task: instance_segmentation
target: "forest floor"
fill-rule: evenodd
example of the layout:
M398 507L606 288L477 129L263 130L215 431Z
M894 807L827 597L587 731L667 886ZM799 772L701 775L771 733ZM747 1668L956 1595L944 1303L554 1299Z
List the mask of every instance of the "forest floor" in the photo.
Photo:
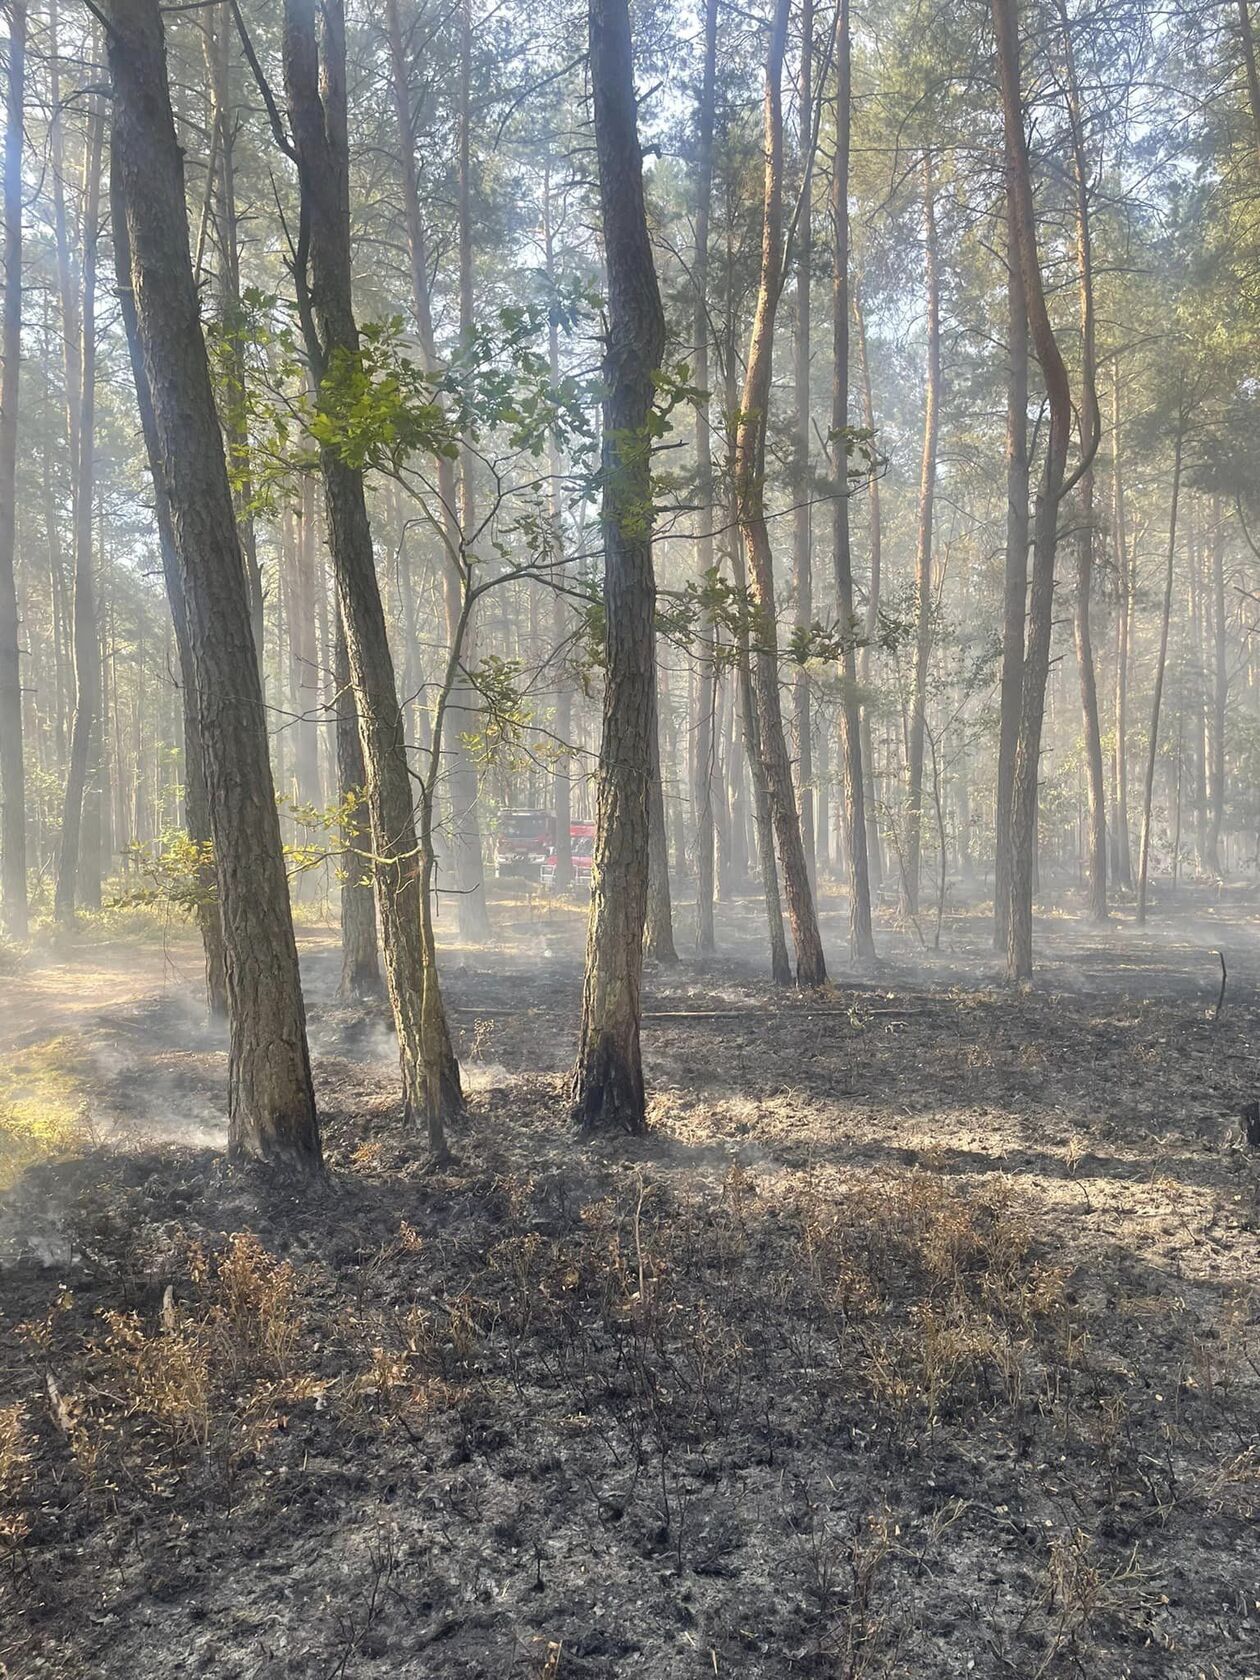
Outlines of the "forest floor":
M951 910L940 953L882 927L883 966L814 997L773 992L762 975L756 902L723 913L721 958L648 973L644 1041L653 1133L640 1143L576 1144L567 1131L565 1090L580 997L582 918L576 907L500 902L494 947L446 950L445 970L470 1092L454 1166L434 1174L398 1121L397 1071L386 1018L337 1008L335 936L309 933L303 953L330 1177L303 1195L222 1158L225 1051L196 1008L197 956L187 938L94 940L21 958L0 981L0 1676L353 1680L379 1675L467 1680L950 1677L1260 1677L1260 1153L1244 1146L1237 1114L1260 1090L1260 907L1251 894L1199 894L1093 933L1067 913L1040 920L1038 982L1018 994L999 986L983 913ZM844 905L828 902L829 950L844 951ZM1230 970L1218 1020L1219 948Z

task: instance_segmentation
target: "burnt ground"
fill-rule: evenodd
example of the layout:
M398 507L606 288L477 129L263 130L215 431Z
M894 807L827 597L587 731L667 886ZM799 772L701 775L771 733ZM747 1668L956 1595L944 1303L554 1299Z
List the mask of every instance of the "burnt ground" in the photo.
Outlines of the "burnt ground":
M454 1168L434 1175L401 1126L386 1023L335 1008L330 941L311 940L306 966L330 1177L305 1193L226 1165L220 1152L224 1051L185 1000L189 950L34 961L7 980L10 1051L55 1041L75 1080L79 1135L21 1170L0 1199L0 1675L335 1680L365 1677L863 1677L1260 1676L1260 1312L1260 1156L1244 1146L1235 1117L1257 1087L1259 950L1251 900L1201 899L1162 909L1153 928L1088 933L1068 915L1044 922L1038 985L1020 994L997 986L982 915L952 914L941 953L883 929L886 965L815 998L773 993L759 973L756 905L727 914L722 960L649 975L644 1036L654 1135L637 1144L579 1145L567 1135L564 1081L577 1023L580 918L566 910L500 907L501 948L446 956L471 1096ZM1218 1021L1219 946L1231 974Z

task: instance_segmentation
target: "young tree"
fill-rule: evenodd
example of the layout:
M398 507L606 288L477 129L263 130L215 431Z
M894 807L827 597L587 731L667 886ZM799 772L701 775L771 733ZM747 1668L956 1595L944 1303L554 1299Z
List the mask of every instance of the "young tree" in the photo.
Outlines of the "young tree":
M589 0L590 68L608 297L601 459L601 516L604 550L605 676L602 741L597 780L597 825L579 1048L573 1081L574 1119L581 1130L642 1132L646 1123L640 1037L642 948L647 896L648 804L656 721L654 633L655 585L652 560L651 413L665 339L665 324L646 221L627 0Z
M697 536L697 565L702 580L711 577L715 565L714 520L715 506L709 378L711 329L709 319L709 235L712 197L718 0L706 0L702 78L697 117L697 171L695 247L692 269L695 382L702 395L696 407L697 486L701 525ZM703 626L699 656L694 796L696 812L697 888L697 950L710 955L716 948L714 919L715 851L714 781L717 739L717 626L711 615Z
M96 283L103 112L92 117L84 164L80 330L78 365L81 381L77 404L77 425L71 428L74 476L73 638L76 697L65 789L55 901L56 916L64 923L74 918L81 864L95 877L95 891L87 895L99 905L100 856L81 856L85 797L100 748L102 675L93 547L93 514L96 389Z
M755 621L756 647L753 670L760 748L796 956L796 983L809 988L826 983L826 969L794 795L782 714L772 551L765 511L766 440L769 417L775 320L784 282L782 73L791 0L776 0L765 79L764 114L765 163L761 275L750 338L735 441L734 480L737 518L748 567L748 597Z
M925 274L927 321L927 361L915 573L915 658L908 746L908 802L901 899L902 913L912 918L918 915L923 814L924 757L928 676L932 634L932 586L934 519L940 420L941 355L940 271L936 221L934 166L930 150L922 158Z
M137 331L153 409L154 474L166 487L192 658L225 949L230 1031L229 1150L309 1170L321 1160L302 997L242 559L199 311L188 237L182 161L171 106L159 0L99 0L110 69L116 177L130 251Z
M848 0L838 0L836 54L836 140L832 182L833 258L833 371L831 432L836 462L836 482L833 509L833 544L838 613L843 639L840 723L850 894L850 941L852 957L867 961L876 955L872 929L861 724L854 639L856 623L850 542L848 464L850 327L849 266L849 156L850 150L852 47Z
M1012 780L1008 974L1013 981L1028 980L1032 971L1032 905L1036 850L1040 753L1052 632L1054 581L1060 503L1072 486L1066 472L1072 413L1068 376L1048 312L1040 264L1022 99L1016 0L992 0L1006 147L1007 190L1020 264L1029 329L1045 382L1049 412L1049 425L1042 479L1035 508L1032 571L1019 726Z
M425 1123L434 1159L447 1155L445 1126L462 1108L461 1085L440 987L430 905L432 854L418 843L402 716L375 566L362 469L348 461L337 438L323 440L320 449L330 547L363 751L365 795L371 819L374 869L389 991L398 1039L407 1119ZM277 134L297 164L303 228L294 273L305 346L318 391L329 377L354 368L361 348L352 299L344 16L344 0L330 0L319 8L323 27L317 30L315 0L286 0L284 16L284 72L292 142Z

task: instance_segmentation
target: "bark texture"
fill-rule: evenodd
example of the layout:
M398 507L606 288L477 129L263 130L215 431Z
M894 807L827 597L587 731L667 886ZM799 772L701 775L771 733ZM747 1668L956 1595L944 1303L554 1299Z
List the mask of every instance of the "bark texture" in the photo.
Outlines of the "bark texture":
M319 1166L320 1150L299 975L240 547L199 315L189 244L182 163L170 102L161 17L157 0L102 0L112 89L116 177L129 241L138 335L152 403L158 459L154 468L166 485L192 659L224 938L230 1030L229 1151L309 1167Z
M606 664L602 738L597 783L597 824L580 1038L573 1084L574 1120L581 1130L642 1132L647 1124L640 1043L642 949L647 897L648 803L656 720L649 417L653 400L653 377L664 353L665 323L646 224L627 0L590 0L590 63L608 299L601 467L606 633Z

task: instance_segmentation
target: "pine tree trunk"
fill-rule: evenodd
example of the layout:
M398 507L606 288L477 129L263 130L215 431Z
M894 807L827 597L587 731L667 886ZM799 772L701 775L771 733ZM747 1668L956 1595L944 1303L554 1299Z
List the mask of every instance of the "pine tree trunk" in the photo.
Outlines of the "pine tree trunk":
M1213 507L1213 530L1211 556L1211 619L1213 687L1210 740L1209 819L1205 848L1205 866L1218 880L1222 874L1220 844L1225 815L1226 787L1226 724L1229 688L1227 657L1225 587L1225 533L1221 507L1218 500Z
M85 159L79 357L81 385L78 400L73 486L74 530L73 638L76 697L64 799L55 902L56 918L63 923L73 921L79 889L80 858L85 795L98 758L102 683L93 553L93 518L95 423L95 306L99 208L99 188L103 119L99 111L93 114Z
M27 0L11 0L9 26L4 159L4 223L3 375L0 384L0 799L0 882L5 930L11 939L24 942L28 933L26 810L23 714L20 655L20 623L16 581L16 472L19 383L22 330L22 228L25 53L27 30Z
M927 330L927 363L915 574L916 630L915 659L908 743L908 802L901 894L901 913L911 919L918 915L923 816L923 784L928 672L932 638L931 624L934 514L940 416L941 356L940 339L940 283L935 211L935 187L931 154L923 154L923 181Z
M117 150L111 145L110 168L111 219L117 290L130 357L143 438L153 480L155 516L164 581L171 614L179 671L183 750L185 826L198 855L197 919L203 947L208 1011L213 1019L227 1019L228 1003L223 932L219 908L196 684L196 675L165 475L161 468L161 452L141 344L132 281L131 256ZM145 785L143 758L138 746L136 837L138 844L149 839L149 825L140 803Z
M794 252L796 312L793 365L795 420L793 440L792 482L794 489L793 540L793 589L796 629L808 633L813 617L811 452L810 448L811 270L812 254L813 108L814 0L801 0L801 46L798 112L802 172L801 205ZM804 666L799 666L793 682L793 718L797 759L796 788L805 864L812 890L817 891L814 809L815 802L810 678Z
M248 474L249 450L246 417L246 371L235 179L236 116L232 100L232 67L235 36L230 12L223 6L203 38L211 102L211 125L215 140L214 157L217 165L220 316L227 333L225 366L228 370L221 411L233 475L233 497L241 543L255 648L265 695L264 596L252 505L253 493Z
M1013 225L1017 240L1030 333L1045 382L1050 418L1043 474L1033 521L1033 558L1019 728L1012 781L1011 818L1011 871L1007 974L1012 980L1025 982L1032 973L1032 907L1036 859L1040 751L1053 623L1053 597L1059 509L1066 487L1066 460L1072 420L1070 385L1047 309L1037 247L1035 214L1024 124L1015 0L992 0L1000 77L1006 150L1008 202L1013 203Z
M373 878L371 826L366 807L364 758L346 640L339 611L334 632L335 726L339 789L343 812L342 833L345 848L341 865L340 921L342 960L338 995L343 1001L372 1002L380 999L384 991L380 971Z
M1088 464L1082 473L1079 490L1080 522L1077 537L1077 573L1074 609L1074 633L1082 712L1084 751L1087 787L1086 917L1094 925L1107 921L1107 840L1103 756L1090 618L1095 531L1093 470ZM1067 99L1072 143L1075 196L1078 281L1080 299L1083 451L1090 454L1096 450L1101 428L1096 382L1096 348L1092 258L1084 132L1071 26L1065 0L1058 0L1063 36Z
M660 743L661 719L659 691L654 700L656 722L651 745L651 774L648 793L649 841L648 895L645 930L645 956L664 965L673 965L679 961L674 941L669 869L668 844Z
M1179 419L1175 443L1160 636L1155 672L1144 784L1138 867L1136 921L1142 926L1146 920L1154 787L1158 756L1159 730L1169 642L1184 442L1184 413Z
M995 804L994 949L1006 956L1010 933L1013 780L1022 705L1030 523L1028 427L1029 367L1028 323L1014 194L1007 190L1006 201L1008 304L1006 468L1007 511L1003 595L1003 622L998 755Z
M553 779L554 845L556 868L553 884L555 892L567 893L573 885L572 848L572 771L569 752L573 731L573 690L568 668L567 644L573 630L573 617L564 589L565 530L562 511L561 462L558 440L553 430L548 436L549 508L553 532L554 558L558 569L554 581L552 627L554 645L556 758ZM551 191L550 162L544 174L544 257L548 284L554 291L557 281ZM548 366L553 387L558 387L561 374L558 320L553 309L548 320Z
M867 601L858 671L859 684L862 692L861 721L861 752L865 779L864 802L866 817L868 872L872 895L882 886L884 875L883 851L879 826L870 699L870 670L871 650L878 636L882 577L882 518L879 471L871 472L867 495L869 528L869 572ZM857 330L862 367L863 423L874 445L876 426L864 313L858 287L852 286L854 324Z
M849 163L851 112L851 42L848 0L839 0L837 15L837 135L832 179L833 259L833 372L831 434L837 462L833 510L833 547L838 619L844 638L840 724L846 846L849 868L851 957L859 961L874 959L860 711L855 643L858 623L855 611L850 538L847 436L849 429Z
M761 275L749 346L736 437L734 476L737 516L747 560L749 594L757 643L752 672L760 748L796 958L796 983L807 988L826 982L826 969L795 800L782 714L772 551L764 504L765 450L771 387L774 324L782 285L783 138L781 80L791 0L777 0L765 84L765 183Z
M573 1080L574 1118L580 1130L642 1132L647 1125L640 1043L642 950L648 886L649 798L655 730L654 616L649 421L654 381L664 351L665 323L646 224L627 0L589 0L590 63L604 248L608 282L608 335L605 349L601 476L606 654L603 731L597 782L597 823L580 1038Z
M334 442L320 448L329 541L360 733L388 987L398 1037L407 1123L424 1122L434 1159L447 1157L446 1125L462 1108L459 1074L446 1023L431 939L424 934L433 859L423 855L417 836L403 724L374 559L362 471L346 463ZM290 119L309 240L311 278L298 271L299 308L309 357L321 384L332 354L358 355L359 338L352 305L343 0L329 0L319 8L323 29L316 37L316 0L285 0L283 57Z
M703 588L715 568L714 519L714 485L710 404L709 400L710 328L708 313L709 232L711 215L718 0L706 0L703 71L698 113L696 225L692 277L694 296L693 328L696 387L705 394L696 409L697 496L700 506L696 561ZM696 816L697 901L697 950L706 956L716 950L714 901L716 836L714 805L718 633L712 614L702 622L698 656L695 774L693 788Z
M294 1165L318 1167L320 1151L301 991L241 553L200 321L189 246L182 163L171 107L159 0L102 0L111 75L117 187L127 233L140 348L153 408L154 475L166 488L188 632L225 949L231 1040L229 1066L229 1150Z
M1115 693L1114 792L1113 810L1115 862L1114 875L1119 885L1129 890L1133 885L1128 810L1128 756L1127 751L1128 705L1132 594L1132 566L1127 541L1121 457L1121 427L1119 366L1118 357L1113 364L1112 445L1113 481L1113 554L1118 586L1117 639Z

